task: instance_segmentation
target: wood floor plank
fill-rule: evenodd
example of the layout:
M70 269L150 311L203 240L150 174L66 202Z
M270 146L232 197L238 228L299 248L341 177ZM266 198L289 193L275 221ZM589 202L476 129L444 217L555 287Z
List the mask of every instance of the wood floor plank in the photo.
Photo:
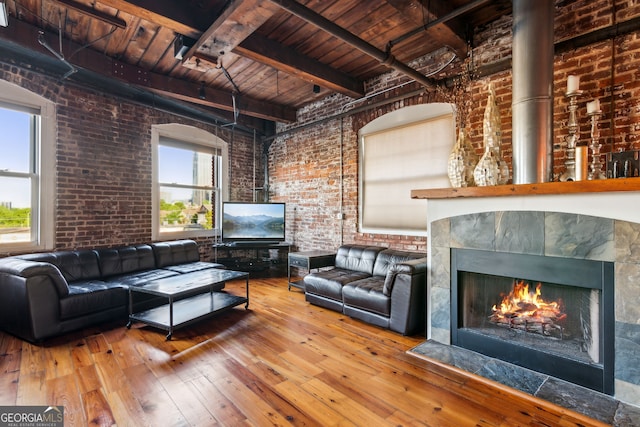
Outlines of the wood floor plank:
M257 395L237 378L232 373L224 378L216 378L213 382L217 389L224 393L235 406L245 415L247 419L259 425L284 425L288 424L286 418L279 413L271 406L267 402L260 399L260 395Z
M159 379L160 382L170 398L172 399L175 405L179 409L187 424L191 426L210 426L216 423L215 419L207 409L206 405L198 399L197 393L191 382L185 382L182 378L177 375L166 375Z
M162 384L150 368L144 365L130 367L123 371L123 375L126 379L128 387L132 390L134 395L139 402L145 414L147 419L156 425L188 425L184 416Z
M116 358L111 350L106 350L108 351L93 354L93 356L99 377L102 385L106 391L108 393L116 391L123 387L128 381L122 370L118 364Z
M76 369L76 374L77 384L79 389L81 393L87 393L93 391L103 389L102 384L98 373L95 366L93 365L91 366L83 366Z
M87 426L93 426L108 427L112 426L116 423L109 404L101 390L92 390L82 394L82 399L84 406L84 410L86 414Z
M0 405L12 406L16 404L16 398L18 391L18 383L20 375L19 372L13 372L11 373L4 373L0 374Z
M44 354L45 348L24 342L22 347L20 369L21 374L32 374L38 372L45 372L45 359Z
M83 426L87 425L87 421L82 402L82 399L75 380L75 375L72 373L64 376L61 376L46 380L46 395L45 400L35 403L29 404L43 405L60 406L64 406L64 418L65 426Z
M261 401L263 401L293 424L307 426L316 425L315 421L309 417L297 407L291 403L277 392L275 387L279 382L274 384L267 382L262 378L255 375L247 368L228 358L224 363L227 370L232 373L237 379L254 393L259 396Z
M18 391L18 386L20 374L21 356L21 346L18 340L11 339L11 337L0 334L0 405L15 405Z
M40 405L47 400L45 374L44 370L33 373L29 372L25 374L21 372L20 374L17 392L16 401L16 405Z
M139 402L130 388L124 388L114 392L106 394L113 416L116 421L117 426L136 427L155 427L158 426L150 421Z
M61 404L65 406L65 426L107 425L128 426L230 426L245 425L350 426L536 426L599 427L604 424L548 403L525 397L511 389L408 354L408 350L425 340L423 336L403 336L307 303L301 291L287 291L286 278L251 278L250 310L240 306L214 317L177 330L169 342L164 331L138 323L127 329L122 321L88 328L38 345L29 344L0 331L0 404L36 405ZM242 295L246 289L244 280L226 283L225 291Z
M370 425L381 426L390 425L384 418L377 415L371 410L357 402L348 395L343 394L333 387L331 383L326 383L319 379L315 378L305 383L300 387L311 394L338 413L344 418L359 426L366 426Z
M237 408L224 392L220 390L216 387L211 379L216 379L220 376L223 377L229 374L218 371L221 367L214 368L209 365L205 365L203 371L203 376L190 381L190 383L194 389L200 402L205 406L217 424L227 426L240 425L247 422L246 416Z
M352 426L357 426L344 418L340 413L324 403L320 401L312 394L308 392L292 381L284 381L275 386L280 395L287 399L293 405L297 407L316 423L321 426L337 425Z

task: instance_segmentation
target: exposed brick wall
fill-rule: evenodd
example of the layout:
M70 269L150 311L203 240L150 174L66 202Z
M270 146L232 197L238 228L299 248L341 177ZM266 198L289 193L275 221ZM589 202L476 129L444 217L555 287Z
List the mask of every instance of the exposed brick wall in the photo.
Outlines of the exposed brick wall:
M178 123L197 127L217 135L230 144L231 189L230 196L233 200L251 201L253 196L253 167L246 167L253 164L253 137L226 128L222 128L192 120L77 86L70 82L60 82L35 72L0 63L0 78L31 90L55 102L57 111L56 174L56 215L55 250L62 250L147 243L151 241L152 229L152 215L151 192L152 185L151 126L155 124ZM203 259L212 259L211 239L199 239ZM257 155L257 186L263 186L263 156Z
M459 77L460 71L468 67L475 69L503 63L511 59L512 37L512 16L505 17L475 31L471 55L463 61L458 60L434 77L454 79L448 89L397 99L397 95L412 93L419 87L400 74L391 72L366 82L367 93L375 93L386 88L396 88L355 105L371 104L377 107L329 120L325 118L353 110L352 99L337 94L299 110L296 124L278 125L278 136L271 145L269 155L270 184L273 198L288 203L289 214L295 213L295 220L289 223L288 235L300 249L334 248L343 243L353 242L388 246L400 249L426 250L426 239L407 236L358 233L358 163L357 132L362 126L381 115L405 106L431 102L453 102L477 152L482 153L482 122L490 82L494 85L501 115L503 156L511 165L512 157L511 113L512 89L511 69L507 69L479 78ZM583 94L579 101L580 144L588 144L591 123L586 113L586 103L597 97L600 101L603 113L600 123L602 152L640 149L640 40L638 31L557 54L554 61L553 156L553 174L556 179L564 170L568 114L565 94L567 75L580 75ZM632 0L556 0L555 25L555 42L575 37L640 16L640 3ZM442 51L409 64L426 74L437 69L451 57L449 53ZM342 163L335 161L342 149ZM386 105L378 104L385 99L389 100ZM341 200L330 195L341 194Z
M300 249L332 249L344 242L384 245L400 249L426 250L426 239L397 235L362 234L358 232L358 157L357 132L363 125L385 113L410 105L432 102L454 102L478 153L482 152L482 120L489 82L495 85L502 121L504 157L511 162L511 71L506 69L481 78L456 78L465 67L491 66L508 60L511 55L511 17L507 16L474 32L471 56L463 61L457 59L433 78L453 77L453 87L416 95L420 86L394 71L366 82L367 94L394 88L353 106L349 97L334 95L301 109L296 123L278 126L279 136L268 144L269 196L274 201L287 201L287 237ZM152 124L175 122L192 125L216 134L215 127L128 101L46 77L34 70L25 70L2 62L0 66L0 77L51 99L58 105L57 178L57 250L94 246L110 246L148 242L151 237L150 167L150 130ZM639 33L633 32L556 55L554 65L554 176L564 171L567 104L564 94L568 74L581 76L580 121L581 143L588 142L590 128L585 105L596 96L600 99L603 115L600 123L602 152L640 149ZM556 0L555 35L556 42L581 35L640 16L640 4L633 0ZM231 200L251 201L254 197L253 186L262 187L262 147L247 135L220 127L217 134L230 143ZM409 64L427 75L448 62L452 54L442 50ZM209 244L204 242L202 256L210 256ZM357 108L366 104L374 106L364 111ZM344 117L333 117L350 111Z

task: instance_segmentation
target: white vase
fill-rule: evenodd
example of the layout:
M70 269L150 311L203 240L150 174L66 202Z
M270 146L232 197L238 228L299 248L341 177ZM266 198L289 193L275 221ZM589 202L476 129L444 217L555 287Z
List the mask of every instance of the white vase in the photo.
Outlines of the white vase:
M461 127L457 139L450 154L448 164L448 174L451 184L454 188L475 186L474 175L474 168L478 161L478 157L467 135Z
M499 163L493 150L487 146L483 155L478 162L473 173L475 183L479 186L493 186L499 184L499 178L501 174Z
M499 185L506 184L509 180L509 170L508 165L502 157L501 150L501 130L500 115L496 100L494 86L490 83L487 105L485 109L483 123L483 142L485 151L474 171L474 178L477 186Z

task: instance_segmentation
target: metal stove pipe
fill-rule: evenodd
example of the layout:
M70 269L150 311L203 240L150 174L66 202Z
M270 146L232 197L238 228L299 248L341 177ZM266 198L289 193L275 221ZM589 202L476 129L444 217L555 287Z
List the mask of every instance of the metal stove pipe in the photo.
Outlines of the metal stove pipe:
M553 105L554 25L554 0L513 0L513 53L512 78L513 82L512 113L513 179L514 184L549 182L552 178L553 152Z

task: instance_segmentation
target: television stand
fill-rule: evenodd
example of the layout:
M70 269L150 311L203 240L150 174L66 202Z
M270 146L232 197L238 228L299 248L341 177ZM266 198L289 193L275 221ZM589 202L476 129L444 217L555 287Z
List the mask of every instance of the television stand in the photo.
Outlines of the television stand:
M220 263L233 270L252 272L260 272L269 270L273 267L286 266L289 251L292 245L287 242L243 241L225 242L213 245L215 263L216 262ZM271 252L273 250L277 251L277 257L272 259Z
M259 241L239 241L229 242L227 246L234 247L253 248L257 248L267 246L271 246L281 244L277 241L263 241L257 240Z

